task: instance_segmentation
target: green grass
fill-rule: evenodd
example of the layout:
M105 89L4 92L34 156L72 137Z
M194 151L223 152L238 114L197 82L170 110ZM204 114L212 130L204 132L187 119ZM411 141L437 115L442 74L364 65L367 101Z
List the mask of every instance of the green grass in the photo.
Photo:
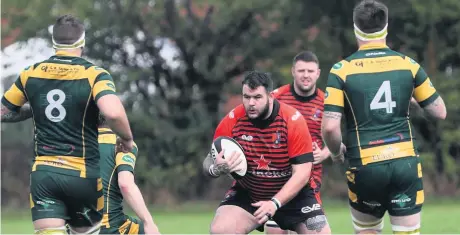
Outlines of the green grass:
M209 225L213 217L216 203L188 203L183 205L171 207L164 207L159 206L153 207L151 211L158 226L163 234L204 234L208 233ZM425 202L422 212L422 225L421 232L425 234L460 234L460 201L435 199ZM353 233L350 217L346 202L325 199L323 202L331 228L334 234L349 234ZM20 212L16 211L2 209L1 234L31 234L33 230L29 211L24 211ZM388 217L386 215L384 233L388 234L392 233ZM257 232L252 233L257 234Z

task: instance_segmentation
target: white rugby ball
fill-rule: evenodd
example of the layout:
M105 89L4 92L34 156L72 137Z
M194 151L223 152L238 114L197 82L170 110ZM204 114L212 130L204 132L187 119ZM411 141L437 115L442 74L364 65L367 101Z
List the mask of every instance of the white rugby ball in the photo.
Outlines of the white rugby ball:
M247 170L247 164L246 157L244 153L243 149L239 143L235 140L232 138L224 136L223 136L216 138L213 142L211 148L211 155L214 162L216 161L216 157L224 148L225 150L223 158L230 157L233 151L240 153L241 162L238 166L238 170L231 173L231 174L234 178L238 178L243 176L246 174Z

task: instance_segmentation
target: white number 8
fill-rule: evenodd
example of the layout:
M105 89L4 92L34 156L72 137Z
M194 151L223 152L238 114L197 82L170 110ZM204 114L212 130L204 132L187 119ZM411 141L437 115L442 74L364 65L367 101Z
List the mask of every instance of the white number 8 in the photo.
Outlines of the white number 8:
M66 111L64 107L61 105L65 102L66 97L65 93L62 90L58 89L54 89L50 91L47 94L46 98L49 103L45 110L45 114L48 119L53 122L59 122L63 120L66 116ZM58 111L58 115L56 116L53 115L52 112L55 109L59 110ZM58 95L58 99L54 101L54 95Z

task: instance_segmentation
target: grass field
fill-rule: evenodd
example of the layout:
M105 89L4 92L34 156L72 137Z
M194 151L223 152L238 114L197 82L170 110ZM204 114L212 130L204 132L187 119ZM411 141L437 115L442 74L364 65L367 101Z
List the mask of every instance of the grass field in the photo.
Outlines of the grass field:
M153 207L151 211L158 226L163 234L207 234L209 226L213 216L216 203L188 203L183 205L172 207ZM422 212L422 224L421 233L426 234L460 234L460 200L455 201L451 200L431 199L426 202ZM334 234L349 234L353 233L348 210L344 201L327 200L326 198L324 205L332 230ZM24 211L20 212L11 210L2 210L1 234L31 234L33 230L29 211ZM388 234L392 233L388 218L386 215L384 233ZM257 235L257 232L252 233Z

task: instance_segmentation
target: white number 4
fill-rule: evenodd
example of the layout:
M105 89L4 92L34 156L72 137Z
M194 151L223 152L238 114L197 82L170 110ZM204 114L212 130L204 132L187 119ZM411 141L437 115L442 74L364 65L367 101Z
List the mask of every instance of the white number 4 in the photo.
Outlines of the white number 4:
M392 100L391 89L390 81L384 81L378 90L375 96L370 104L370 108L371 110L382 109L386 109L386 113L393 113L393 108L397 107L396 106L396 102ZM385 101L381 102L380 101L382 98L382 96L384 96L384 100Z

